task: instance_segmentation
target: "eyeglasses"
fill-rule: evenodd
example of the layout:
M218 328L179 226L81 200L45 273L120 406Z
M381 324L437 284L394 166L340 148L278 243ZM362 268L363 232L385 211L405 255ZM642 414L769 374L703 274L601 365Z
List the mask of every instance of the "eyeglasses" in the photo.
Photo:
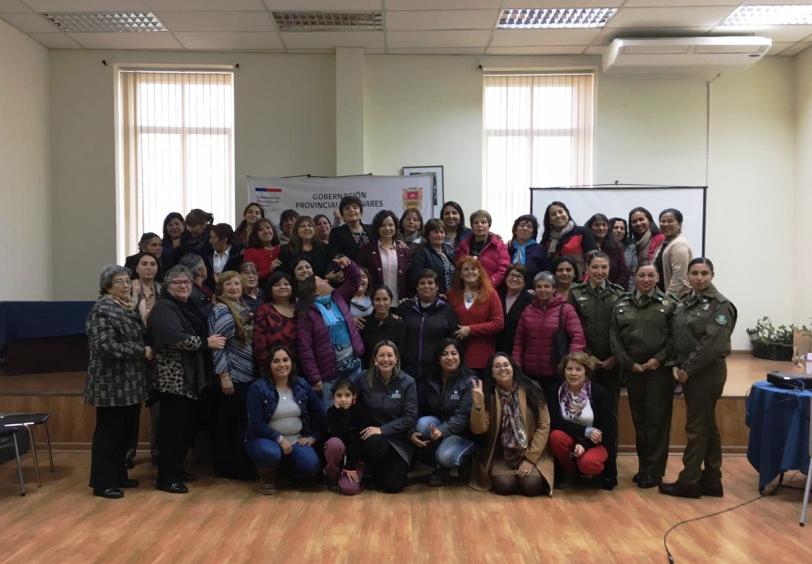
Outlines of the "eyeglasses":
M177 286L188 286L192 285L192 282L188 280L173 280L169 282L169 284Z
M128 279L116 279L118 280L113 280L112 283L113 285L124 286L131 286L132 282Z

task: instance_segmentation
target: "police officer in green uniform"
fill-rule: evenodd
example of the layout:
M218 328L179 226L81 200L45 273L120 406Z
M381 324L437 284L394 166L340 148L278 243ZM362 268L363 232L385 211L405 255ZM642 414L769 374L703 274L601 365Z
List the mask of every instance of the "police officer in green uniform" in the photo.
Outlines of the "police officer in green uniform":
M633 479L641 489L655 487L660 484L667 462L672 412L674 383L671 368L665 364L671 355L671 328L672 318L677 302L657 288L659 277L656 267L647 261L638 266L634 274L635 290L625 294L614 304L610 332L613 353L625 378L630 408L634 426L639 470Z
M713 287L714 268L711 261L705 258L694 258L688 265L688 280L693 290L676 308L672 325L674 357L673 376L682 385L686 404L686 428L687 442L683 457L684 468L675 483L660 484L660 492L668 495L695 498L705 495L721 497L723 493L721 478L722 453L720 435L715 419L715 406L722 393L727 371L725 358L731 351L730 337L736 323L737 313L735 306Z
M598 360L593 375L593 380L602 386L609 393L615 430L613 434L616 438L618 402L620 389L620 380L610 341L610 322L614 304L624 293L624 288L608 281L610 265L608 256L599 250L589 254L587 260L588 281L572 286L569 298L577 312L582 324L587 342L586 351ZM615 459L607 461L604 476L604 487L615 487L617 475Z

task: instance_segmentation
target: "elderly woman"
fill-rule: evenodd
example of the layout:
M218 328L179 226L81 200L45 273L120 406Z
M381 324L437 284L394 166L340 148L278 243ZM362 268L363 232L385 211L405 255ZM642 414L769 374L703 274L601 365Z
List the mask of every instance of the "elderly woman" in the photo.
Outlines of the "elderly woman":
M318 441L324 422L324 412L320 401L311 386L303 379L297 376L294 363L289 349L283 345L275 345L268 354L268 361L263 367L263 377L255 381L248 392L247 403L248 428L246 436L246 451L256 465L260 476L261 486L260 493L272 496L275 492L279 467L288 467L293 478L303 481L315 480L321 469L321 463L313 445Z
M402 214L398 224L404 242L411 248L423 242L423 233L424 221L420 210L416 208L408 208Z
M482 380L476 379L472 385L472 409L470 419L470 429L474 434L485 435L482 446L476 454L471 481L472 488L484 491L492 489L502 495L520 493L526 496L552 495L554 464L547 445L550 428L550 418L544 395L536 383L524 376L508 355L497 353L490 359L488 368L494 385L485 386Z
M453 336L465 342L468 367L480 373L484 372L489 358L495 351L495 337L504 327L503 311L496 291L491 285L491 281L481 261L471 256L466 256L457 261L454 285L448 295L448 299L459 320L459 327Z
M464 366L461 346L455 339L444 339L437 346L433 362L433 371L419 388L419 418L410 439L418 448L419 456L434 468L428 480L429 486L442 486L448 482L449 470L459 468L464 475L463 467L470 469L470 464L475 448L469 426L471 406L471 382L475 375L472 371Z
M503 283L506 271L510 263L510 257L506 245L498 235L490 232L492 221L491 215L486 210L479 210L471 214L470 218L472 227L472 234L460 242L456 255L457 259L467 256L475 257L482 265L490 278L492 288L499 288Z
M513 345L513 357L520 368L540 384L549 400L561 381L556 369L557 364L566 353L584 350L585 338L580 321L574 308L555 292L553 275L548 272L541 272L536 275L533 282L536 295L520 317Z
M222 335L226 340L226 347L212 351L215 372L219 380L219 393L216 403L216 419L214 461L215 475L238 479L250 479L255 477L243 445L246 424L245 407L248 390L255 377L255 369L253 352L254 324L254 314L244 300L240 274L235 271L224 271L218 279L216 290L217 302L208 318L208 333Z
M86 324L89 349L88 376L84 393L85 402L96 408L96 425L93 437L90 482L94 495L111 499L121 498L124 494L121 488L136 487L138 482L127 477L125 458L129 441L137 424L140 402L148 398L147 363L152 357L152 349L145 345L143 323L130 298L130 272L126 268L110 265L103 268L100 277L100 298L90 311Z
M362 370L361 358L364 352L363 341L350 313L350 302L360 283L360 272L357 266L347 257L333 259L344 274L344 283L334 290L328 281L318 276L313 276L299 284L297 310L297 340L300 365L304 376L321 395L325 410L332 404L331 386L333 382L342 377L355 378Z
M454 249L446 241L446 234L443 222L437 219L431 219L426 224L424 230L424 243L413 247L407 279L407 286L409 295L413 295L415 291L419 277L425 269L431 269L437 273L439 284L439 293L445 295L452 286L455 273L454 258Z
M616 428L612 414L609 394L598 384L590 381L594 359L584 352L576 352L565 356L561 363L564 379L551 402L551 420L550 449L564 474L557 484L562 487L578 474L590 477L602 477L602 484L605 489L613 489L617 483L614 464L606 464L608 460L616 458L616 451L614 447Z
M402 492L407 483L407 474L415 446L409 441L409 434L417 421L418 407L417 387L413 378L400 369L400 353L392 341L381 341L376 345L372 355L373 363L366 376L360 379L360 399L371 425L362 430L361 435L363 441L363 459L370 469L377 487L388 493Z
M256 265L252 262L248 261L244 261L240 266L240 270L243 293L243 298L252 311L256 312L259 307L264 301L263 291L259 287L259 277Z
M207 316L210 312L213 306L211 302L213 297L213 287L208 286L212 280L209 276L209 270L204 260L200 255L193 253L187 253L179 260L178 265L185 267L193 276L192 280L193 284L190 296L190 302L195 306L200 309L203 314Z
M664 241L655 259L654 263L660 277L658 288L666 293L680 298L690 292L691 287L687 279L687 269L689 262L694 258L689 242L682 232L683 215L678 209L670 208L661 212L659 218L659 225L661 232L665 237Z
M666 361L671 355L671 322L677 302L657 288L658 275L654 266L649 263L644 263L637 268L634 276L636 287L635 292L624 294L615 304L612 312L610 335L613 353L625 378L630 410L634 426L638 464L638 471L634 478L639 488L658 487L664 474L667 462L672 412L674 384L670 367L666 366Z
M211 367L211 358L207 349L223 349L226 340L221 334L208 335L206 315L191 302L193 274L185 266L177 265L167 272L164 279L164 293L149 316L149 334L155 350L156 372L153 381L153 387L161 403L161 413L158 434L158 443L160 452L157 488L170 493L187 493L188 489L184 483L185 473L183 468L191 427L191 413L200 394L209 383L207 365Z
M683 387L686 409L686 430L687 441L683 456L684 467L675 483L660 483L659 492L667 495L694 498L704 495L723 497L721 465L722 457L720 434L715 419L715 408L724 388L727 372L726 358L731 352L730 338L737 320L737 310L733 304L713 286L714 265L708 258L700 257L692 260L688 266L688 278L692 291L677 305L672 322L673 362L672 375Z

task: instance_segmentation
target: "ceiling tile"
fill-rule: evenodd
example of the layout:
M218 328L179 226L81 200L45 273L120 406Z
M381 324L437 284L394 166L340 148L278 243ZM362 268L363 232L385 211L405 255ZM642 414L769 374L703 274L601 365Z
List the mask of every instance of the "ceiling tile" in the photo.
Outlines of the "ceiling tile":
M728 27L718 26L713 29L713 35L756 35L770 38L774 41L781 42L796 42L806 39L812 32L812 25L786 25L782 26L750 27L745 28L741 27Z
M30 33L29 36L43 45L49 48L56 49L80 49L81 46L64 33L59 32L57 33Z
M229 31L227 32L240 31L275 31L275 27L266 11L260 12L156 12L157 16L166 27L173 32Z
M356 32L287 32L281 34L283 42L287 48L293 49L348 47L384 47L384 32L370 31L358 31Z
M183 48L169 32L151 32L119 33L113 32L111 33L72 33L68 35L84 47L90 49L135 49L139 50L168 49L172 50Z
M624 5L624 8L643 7L654 7L697 6L737 6L742 3L742 0L627 0ZM762 3L770 3L768 2L759 2Z
M782 52L781 55L788 56L792 56L797 55L803 52L812 45L812 42L799 42Z
M0 13L24 13L31 12L31 9L17 0L0 0Z
M607 27L667 27L712 26L716 25L726 18L735 9L731 6L716 7L664 8L623 8L607 23Z
M600 33L601 29L544 29L540 30L495 30L491 46L505 46L522 45L529 46L552 45L583 45L588 44Z
M387 11L385 17L385 26L388 31L401 30L448 30L471 29L494 29L499 14L498 10L459 10L441 11Z
M196 12L205 11L261 11L266 9L261 0L147 0L153 11L192 11Z
M491 30L456 30L454 31L396 31L387 33L387 46L391 48L412 47L479 47L484 48L490 38Z
M772 46L767 53L767 55L777 55L782 54L782 52L796 44L793 42L773 42Z
M387 11L409 10L433 10L456 9L494 9L500 7L501 0L386 0L386 7Z
M30 14L5 14L2 16L6 21L25 33L35 32L60 32L61 30L40 14L28 13Z
M174 34L185 48L193 50L282 50L284 49L277 32L179 32Z
M341 11L345 10L360 11L381 11L383 4L382 0L263 0L269 10L304 10Z
M137 11L148 12L152 11L145 2L138 0L25 0L27 5L37 12L64 12L87 11Z
M544 46L522 46L500 47L489 47L487 51L488 55L523 55L540 54L559 55L582 54L587 46L585 45L563 45L559 46L549 45Z
M482 55L484 52L484 47L438 47L434 48L430 47L426 47L422 48L389 48L387 52L390 54L419 54L450 55Z
M711 30L711 27L670 27L668 28L604 28L598 35L592 43L598 45L608 45L614 39L618 37L629 38L650 38L673 37L686 37L707 35Z

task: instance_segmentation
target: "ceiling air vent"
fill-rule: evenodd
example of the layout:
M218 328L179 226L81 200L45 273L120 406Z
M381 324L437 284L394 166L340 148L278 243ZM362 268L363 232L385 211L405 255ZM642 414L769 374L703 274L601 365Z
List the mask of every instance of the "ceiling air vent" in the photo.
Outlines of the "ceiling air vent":
M334 12L312 11L273 11L273 17L280 31L299 31L303 32L312 31L383 31L383 19L382 12L377 11L369 12Z
M165 32L166 30L161 22L153 13L135 12L51 12L42 14L60 29L65 32Z

